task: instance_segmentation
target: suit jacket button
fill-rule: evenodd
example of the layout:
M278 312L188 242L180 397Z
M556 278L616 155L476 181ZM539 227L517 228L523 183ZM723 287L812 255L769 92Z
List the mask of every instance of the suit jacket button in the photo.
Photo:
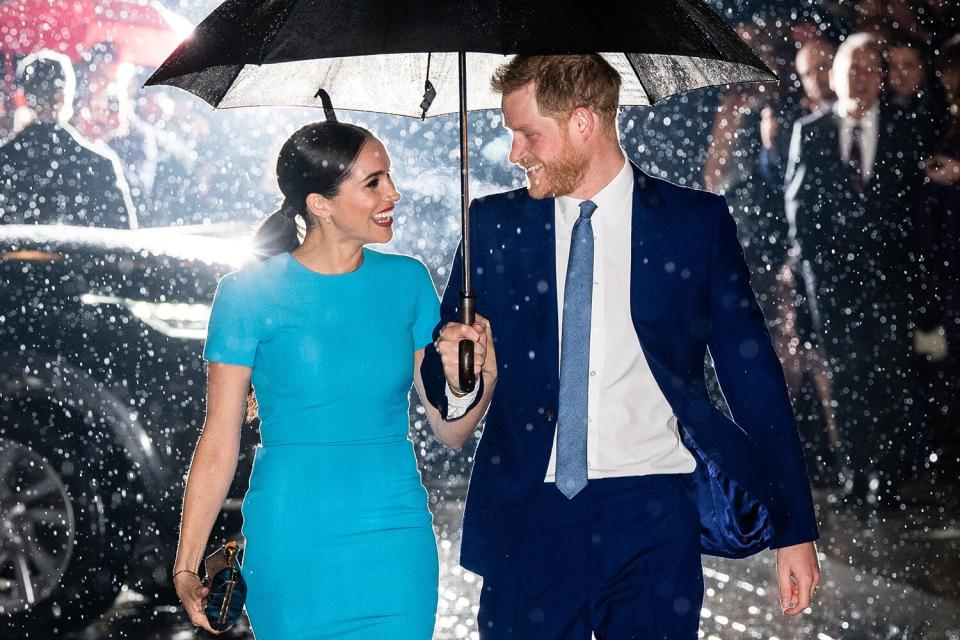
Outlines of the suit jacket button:
M555 413L552 409L548 409L545 413L546 420L549 422L553 422L555 419Z

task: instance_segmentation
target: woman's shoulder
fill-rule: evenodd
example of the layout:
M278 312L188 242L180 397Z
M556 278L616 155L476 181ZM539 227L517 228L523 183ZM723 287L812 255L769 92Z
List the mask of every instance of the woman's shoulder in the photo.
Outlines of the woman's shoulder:
M255 263L249 264L235 271L228 273L221 279L219 289L230 288L250 295L257 296L275 287L278 279L283 276L286 270L288 254L279 254Z
M429 276L429 272L425 264L418 258L408 255L396 253L391 253L375 250L366 246L366 259L371 261L372 265L378 268L387 271L392 274L398 276L414 278L419 278L425 275Z

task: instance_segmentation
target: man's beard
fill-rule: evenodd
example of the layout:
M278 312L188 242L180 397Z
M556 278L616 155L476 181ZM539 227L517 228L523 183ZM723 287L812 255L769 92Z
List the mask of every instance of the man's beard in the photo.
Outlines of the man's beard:
M582 182L588 165L588 160L586 154L577 152L571 145L566 144L558 157L549 163L542 162L538 159L529 166L543 165L532 175L528 174L528 193L534 200L567 195L574 191Z

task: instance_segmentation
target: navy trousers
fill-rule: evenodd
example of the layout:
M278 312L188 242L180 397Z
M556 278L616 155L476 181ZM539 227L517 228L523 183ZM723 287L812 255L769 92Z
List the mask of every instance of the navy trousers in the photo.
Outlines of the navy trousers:
M539 486L514 554L494 572L484 577L478 620L482 640L589 640L592 632L599 640L692 640L697 638L703 590L699 540L699 517L679 475L655 475L593 480L572 501L563 496L552 482Z

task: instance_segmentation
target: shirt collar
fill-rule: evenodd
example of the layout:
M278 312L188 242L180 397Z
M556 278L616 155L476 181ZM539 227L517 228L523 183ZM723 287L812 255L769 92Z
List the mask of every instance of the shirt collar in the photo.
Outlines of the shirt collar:
M840 118L842 123L845 128L852 128L858 125L864 129L876 129L878 125L879 113L879 109L876 101L865 113L863 117L859 122L850 117L843 114L837 109L837 114Z
M624 153L623 156L623 168L593 197L589 199L597 205L597 213L617 211L624 202L629 202L632 192L634 180L632 166ZM583 200L565 196L557 197L558 212L565 218L575 220L580 214L579 205ZM629 206L628 211L633 209Z

